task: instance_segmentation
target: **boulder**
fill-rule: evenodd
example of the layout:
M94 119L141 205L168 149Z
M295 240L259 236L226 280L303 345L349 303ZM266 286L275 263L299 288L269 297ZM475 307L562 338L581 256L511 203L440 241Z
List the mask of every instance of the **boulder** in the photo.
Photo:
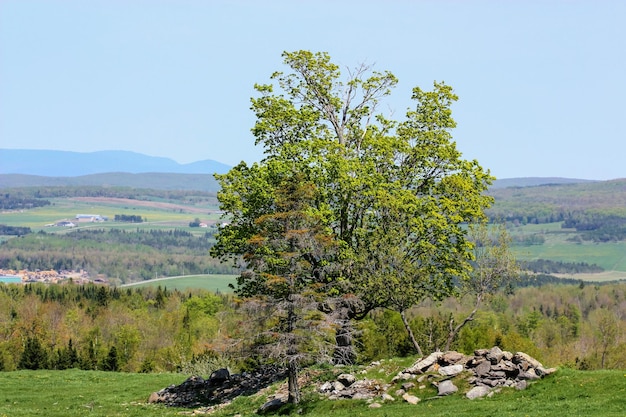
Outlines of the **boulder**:
M452 365L441 367L438 371L440 375L445 376L454 376L459 374L464 370L464 366L461 364L455 364L457 365Z
M466 398L471 399L480 398L486 396L491 391L488 387L484 386L475 386L466 393Z
M458 389L451 380L445 380L441 382L437 385L438 391L438 396L446 396L454 393L458 391Z
M420 402L421 401L420 398L417 397L407 393L405 393L402 397L404 400L405 401L409 403L414 405Z
M422 373L432 366L437 363L439 359L443 356L443 352L434 352L428 356L419 360L413 365L405 370L404 373L417 374Z
M261 405L257 411L258 414L263 414L276 411L280 409L284 404L285 406L286 402L281 398L276 398L264 403L262 406Z
M344 385L346 387L350 386L351 385L356 381L356 377L355 376L351 374L343 373L344 374L340 374L337 378L337 381Z

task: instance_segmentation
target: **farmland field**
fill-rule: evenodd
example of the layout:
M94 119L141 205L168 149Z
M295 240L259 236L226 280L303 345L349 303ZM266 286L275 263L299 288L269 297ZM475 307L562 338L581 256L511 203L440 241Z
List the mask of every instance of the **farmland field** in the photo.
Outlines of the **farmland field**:
M182 291L189 289L202 289L213 292L228 293L233 291L228 284L235 284L236 280L236 275L206 274L208 275L181 276L179 277L171 277L154 279L137 283L122 285L122 287L126 287L130 286L137 287L151 287L155 288L159 286L172 290L176 289Z
M605 272L594 274L561 275L563 277L597 281L604 281L620 279L626 279L626 241L617 242L596 243L588 241L573 241L568 239L575 238L578 234L574 230L561 228L561 223L533 224L508 228L512 238L519 237L537 235L544 239L543 244L527 245L513 245L512 250L520 262L541 259L546 259L563 262L595 264L604 268Z
M100 223L81 223L77 227L124 227L135 228L176 227L187 227L190 222L197 218L208 223L217 222L220 216L216 206L212 205L194 205L129 199L76 197L77 198L64 198L50 199L52 205L26 210L0 213L0 223L12 226L30 227L34 231L58 232L64 229L47 226L61 220L73 220L77 214L96 214L108 217L111 221ZM147 219L147 223L120 223L112 222L116 214L137 215Z

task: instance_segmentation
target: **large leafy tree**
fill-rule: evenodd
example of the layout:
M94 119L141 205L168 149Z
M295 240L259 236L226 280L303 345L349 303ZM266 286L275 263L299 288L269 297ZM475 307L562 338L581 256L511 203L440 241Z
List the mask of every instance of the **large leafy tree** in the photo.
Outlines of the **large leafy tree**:
M457 99L450 86L436 82L432 91L413 89L414 106L402 121L392 120L377 110L398 82L391 72L377 72L364 65L347 71L347 77L342 81L340 69L327 54L297 51L282 54L289 73L277 72L271 76L272 84L255 85L259 97L252 98L252 109L258 118L252 130L256 144L264 148L265 159L250 166L242 162L226 174L216 176L222 187L218 195L222 209L231 222L218 233L213 255L241 261L251 238L260 231L258 219L276 212L275 202L285 177L296 172L307 182L318 185L316 197L310 203L319 215L319 221L329 228L340 249L333 257L333 263L341 266L332 277L328 276L327 296L336 296L333 302L325 303L326 308L341 312L339 335L349 334L350 319L361 317L374 307L389 307L403 312L425 297L439 298L450 293L454 278L467 279L472 252L462 224L483 217L483 210L490 205L491 199L483 194L493 178L476 162L464 160L449 132L456 126L451 116L451 105ZM243 290L252 296L257 290L253 285L246 285ZM253 265L243 258L245 266L254 269ZM350 342L338 337L338 345ZM342 357L349 362L354 356L349 354Z

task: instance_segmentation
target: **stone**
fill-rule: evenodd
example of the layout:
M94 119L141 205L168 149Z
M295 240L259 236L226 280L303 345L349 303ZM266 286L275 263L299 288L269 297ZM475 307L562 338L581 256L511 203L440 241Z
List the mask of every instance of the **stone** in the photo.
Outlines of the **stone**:
M451 380L445 380L441 382L440 382L437 388L438 388L438 396L444 396L452 394L458 391L458 389Z
M387 393L384 393L381 395L381 399L384 401L395 401L395 399L394 397Z
M368 407L374 409L381 408L382 406L381 404L377 402L375 402L371 403Z
M452 365L459 363L463 363L467 361L467 359L465 355L461 353L454 351L447 351L449 352L445 352L441 358L441 360L445 363Z
M491 370L491 364L490 362L485 360L477 365L474 369L475 374L479 376L484 376L488 375Z
M220 384L226 381L230 378L230 373L227 368L222 368L215 371L210 375L209 380L210 383L218 383Z
M503 357L503 353L502 351L499 347L495 346L489 350L485 356L485 358L491 362L491 364L496 364L501 361Z
M471 399L480 398L486 396L491 391L488 387L482 386L475 386L466 393L466 398Z
M521 380L515 384L515 388L518 390L524 390L527 388L528 384L526 380Z
M335 381L332 383L333 389L333 391L341 391L345 389L345 386L339 381Z
M530 367L534 368L543 367L541 363L535 359L523 352L518 352L513 356L512 361L513 363L520 364L524 362L529 363Z
M329 392L333 390L333 386L331 382L327 381L320 386L318 390L322 393Z
M154 403L159 402L160 398L159 394L156 392L152 392L149 397L147 402L150 403Z
M351 374L343 373L344 374L340 374L337 378L337 381L344 385L346 387L350 386L351 385L356 381L356 377L355 376Z
M407 403L415 405L421 401L418 397L405 393L402 397Z
M403 390L407 391L415 387L415 384L412 382L406 382L408 383L403 383L401 387L402 387Z
M265 403L261 406L259 408L257 411L258 414L262 414L271 412L279 410L286 402L281 398L275 398Z
M440 368L439 369L439 374L443 376L454 376L459 374L464 370L464 366L460 364L456 364L454 365L445 366Z
M522 380L524 379L527 380L535 380L540 379L540 376L536 374L535 369L531 368L527 370L527 371L519 373L518 378Z
M423 373L427 369L436 364L438 360L442 357L443 353L441 352L435 352L424 358L423 358L415 363L415 364L408 368L403 372L407 373L416 374Z

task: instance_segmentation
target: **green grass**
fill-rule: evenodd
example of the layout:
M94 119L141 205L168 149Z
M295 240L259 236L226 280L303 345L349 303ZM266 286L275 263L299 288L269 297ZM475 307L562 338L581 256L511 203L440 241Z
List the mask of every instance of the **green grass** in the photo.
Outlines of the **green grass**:
M228 285L235 284L237 275L205 274L207 275L199 275L163 278L150 280L121 286L146 287L151 287L155 288L160 286L169 290L177 289L183 291L190 289L202 289L213 292L229 293L233 291Z
M330 401L322 399L309 387L304 387L306 401L291 410L291 415L351 417L363 416L382 417L386 416L403 417L423 416L436 417L452 416L475 417L552 417L626 417L626 373L622 371L576 371L563 368L555 374L532 384L524 391L506 389L490 398L468 400L461 393L442 398L429 400L430 390L423 396L417 388L413 393L423 400L416 405L410 405L400 400L384 403L380 409L370 409L365 401L348 400ZM0 372L0 417L48 416L52 417L95 416L179 416L183 414L190 414L191 410L146 404L149 394L172 384L179 384L187 378L178 374L144 374L110 373L95 371L68 370L64 371L30 371ZM256 408L265 401L266 396L239 397L230 405L212 414L218 417L238 415L245 416L255 415Z
M180 384L186 377L175 374L132 374L91 371L69 370L65 371L30 371L0 372L0 417L42 416L53 417L92 416L96 417L135 416L176 416L181 410L169 409L163 406L149 405L146 401L151 392L157 391L172 384Z

